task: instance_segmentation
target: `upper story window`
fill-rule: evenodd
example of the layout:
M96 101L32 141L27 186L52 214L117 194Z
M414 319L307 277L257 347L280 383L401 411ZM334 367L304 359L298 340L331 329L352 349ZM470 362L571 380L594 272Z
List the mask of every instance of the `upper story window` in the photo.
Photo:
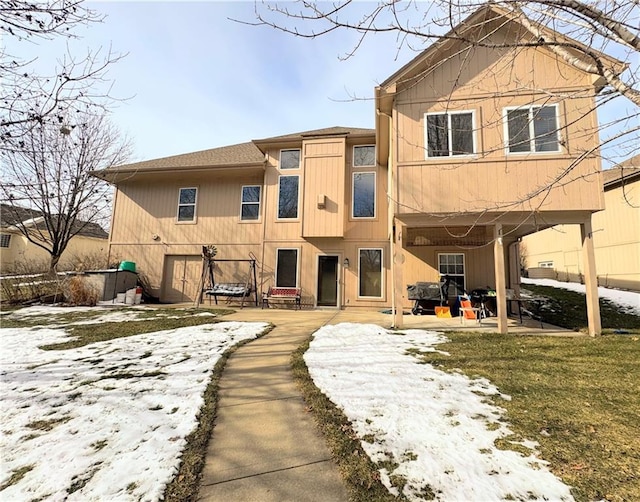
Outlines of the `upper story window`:
M473 111L461 111L457 112L437 113L425 113L425 132L426 158L471 155L475 153L474 136L474 115Z
M376 177L375 172L353 172L352 213L353 218L375 218L376 187Z
M278 219L293 219L298 218L298 202L299 176L295 175L288 176L279 176L279 183L278 214Z
M179 193L178 209L177 218L178 222L194 222L196 217L197 188L193 187L188 188L180 188Z
M258 220L260 214L261 186L257 185L250 186L242 186L241 203L241 220L244 221Z
M11 234L0 234L0 247L3 248L7 248L10 246Z
M507 135L507 147L509 153L550 152L560 152L558 121L558 105L548 105L546 106L536 106L513 108L506 109Z
M376 165L375 152L375 145L364 145L360 146L353 146L353 167L372 167Z
M280 169L298 169L300 166L300 157L301 149L288 149L286 150L280 150Z

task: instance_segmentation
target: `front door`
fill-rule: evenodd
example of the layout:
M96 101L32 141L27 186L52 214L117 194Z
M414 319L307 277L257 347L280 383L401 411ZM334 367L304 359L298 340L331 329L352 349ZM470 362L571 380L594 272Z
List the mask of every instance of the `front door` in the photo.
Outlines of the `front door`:
M323 306L338 307L338 261L339 257L336 255L318 256L318 273L317 296L317 306Z

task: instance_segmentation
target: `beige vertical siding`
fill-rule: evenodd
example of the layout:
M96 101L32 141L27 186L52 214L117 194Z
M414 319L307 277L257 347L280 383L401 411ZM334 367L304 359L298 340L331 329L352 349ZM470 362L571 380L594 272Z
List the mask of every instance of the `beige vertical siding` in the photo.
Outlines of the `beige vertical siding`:
M606 209L593 215L594 242L598 280L600 285L640 290L640 211L633 201L640 199L640 181L635 181L624 188L620 187L608 190L604 193ZM581 262L581 240L579 225L560 225L523 238L527 259L527 267L537 267L540 262L553 261L555 278L565 281L579 281L583 279L583 270Z
M345 211L345 138L340 138L305 141L303 152L304 185L302 197L302 233L305 238L318 237L341 237L344 233ZM318 207L318 200L320 196L326 205L322 208Z

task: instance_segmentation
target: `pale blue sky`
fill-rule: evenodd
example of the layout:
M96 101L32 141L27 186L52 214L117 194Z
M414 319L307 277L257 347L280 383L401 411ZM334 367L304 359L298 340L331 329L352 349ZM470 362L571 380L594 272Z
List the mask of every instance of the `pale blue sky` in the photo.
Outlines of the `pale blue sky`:
M313 40L297 38L266 27L253 27L233 22L227 18L254 20L254 1L223 2L211 1L190 2L130 1L92 2L86 5L107 17L104 22L75 31L81 39L66 41L42 41L36 46L29 42L11 43L11 53L23 58L38 57L37 66L51 72L68 45L72 54L84 54L87 48L108 50L129 55L110 68L108 75L114 82L112 96L127 99L118 103L113 111L112 121L132 139L134 147L132 161L150 159L300 131L333 126L374 127L373 88L417 54L406 48L398 53L395 35L370 36L351 59L339 60L355 45L356 33L340 30ZM611 108L613 117L620 115L629 104L618 100L618 104ZM359 3L355 8L371 8L372 3ZM600 115L601 122L606 122L608 114L605 109ZM351 100L354 95L368 100ZM623 159L628 151L617 152Z
M227 18L253 19L254 2L157 2L89 2L87 6L108 16L104 22L75 32L82 38L62 43L43 41L37 47L20 43L18 55L37 54L39 67L51 68L64 52L67 42L73 54L84 54L87 47L108 49L129 55L109 69L108 76L115 81L111 94L116 97L131 98L117 104L113 114L113 122L132 138L135 152L132 160L142 160L248 141L254 139L331 126L374 127L374 106L371 100L350 100L351 94L370 99L375 86L416 54L408 50L397 60L395 37L374 37L347 61L339 60L352 46L356 35L344 31L314 40L299 39L266 27L253 27L233 22Z

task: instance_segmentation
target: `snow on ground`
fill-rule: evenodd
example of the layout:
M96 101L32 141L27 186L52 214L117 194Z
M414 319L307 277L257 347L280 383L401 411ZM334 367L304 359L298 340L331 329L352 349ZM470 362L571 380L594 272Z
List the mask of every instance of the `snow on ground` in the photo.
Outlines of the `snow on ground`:
M640 315L640 293L636 292L620 290L602 287L598 287L598 296L617 304L629 314ZM585 294L585 285L577 283L563 282L550 279L537 279L521 278L522 284L531 284L561 288Z
M224 322L144 334L97 343L73 349L44 351L39 346L65 341L68 337L62 329L2 329L2 350L0 354L1 429L0 448L3 457L0 469L0 487L15 473L24 472L23 478L0 492L1 500L103 501L110 500L160 500L166 485L176 473L186 437L197 425L196 416L203 403L203 394L216 363L225 351L242 340L254 338L268 326L264 323Z
M516 452L496 449L494 441L512 434L502 419L504 410L489 403L485 396L504 396L486 379L471 379L461 374L443 372L428 364L420 364L418 359L406 351L417 349L422 352L434 351L436 345L447 340L442 334L419 330L392 332L373 325L341 324L322 328L316 333L304 358L315 383L349 418L366 452L374 462L391 462L380 467L381 478L391 493L397 493L390 480L399 475L407 480L402 493L410 500L423 500L430 490L438 501L478 500L573 500L568 487L552 474L536 456L534 450L526 457ZM530 441L519 443L530 449L537 445Z

